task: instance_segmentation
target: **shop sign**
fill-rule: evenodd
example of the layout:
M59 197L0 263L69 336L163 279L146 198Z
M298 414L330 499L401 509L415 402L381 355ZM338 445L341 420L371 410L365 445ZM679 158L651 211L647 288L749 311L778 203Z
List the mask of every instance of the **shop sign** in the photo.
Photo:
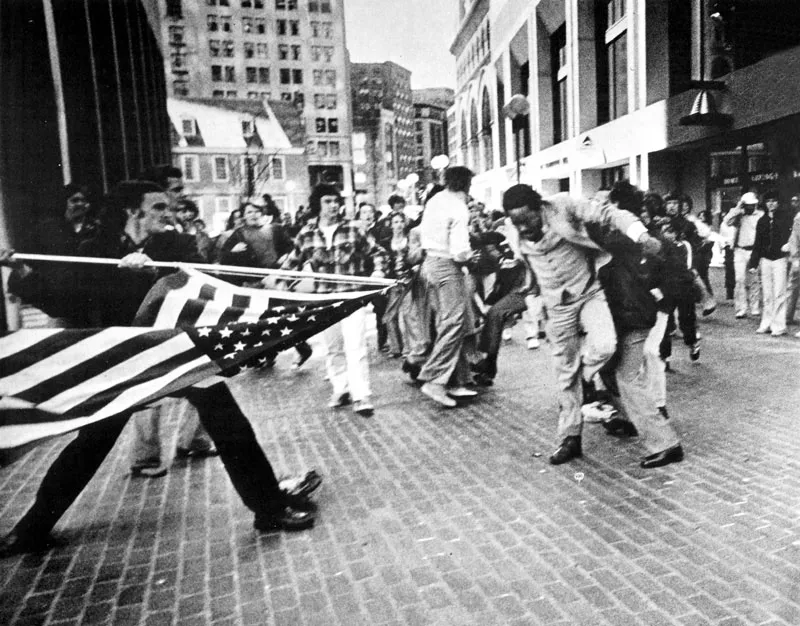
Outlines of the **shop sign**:
M756 182L773 181L778 180L778 172L763 172L765 173L751 174L749 178L751 182Z

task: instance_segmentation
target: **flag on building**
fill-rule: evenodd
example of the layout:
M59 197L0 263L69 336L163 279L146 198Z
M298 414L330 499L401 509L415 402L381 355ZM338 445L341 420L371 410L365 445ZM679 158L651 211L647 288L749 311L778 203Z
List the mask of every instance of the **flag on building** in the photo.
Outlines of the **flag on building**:
M164 319L169 315L181 324L181 313L201 311L190 326L187 317L181 328L119 327L100 329L43 329L18 331L0 340L0 465L10 462L29 447L48 438L74 430L93 422L139 408L217 374L232 374L311 337L367 304L378 290L355 294L337 293L335 297L295 299L277 291L281 298L260 297L259 304L244 299L261 290L243 290L212 279L206 286L195 285L199 293L209 297L215 285L227 296L218 301L208 298L174 297L174 286L187 287L193 275L163 278L151 291L141 309ZM198 274L201 281L210 277Z

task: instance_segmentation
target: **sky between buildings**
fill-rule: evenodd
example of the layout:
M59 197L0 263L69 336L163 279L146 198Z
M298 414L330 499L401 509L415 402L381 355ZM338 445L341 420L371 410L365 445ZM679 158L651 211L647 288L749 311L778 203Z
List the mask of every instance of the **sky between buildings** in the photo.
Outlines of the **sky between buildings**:
M412 72L411 80L412 88L417 89L429 87L455 87L455 61L448 51L455 35L457 2L453 0L345 0L345 10L347 42L352 62L371 62L394 61Z

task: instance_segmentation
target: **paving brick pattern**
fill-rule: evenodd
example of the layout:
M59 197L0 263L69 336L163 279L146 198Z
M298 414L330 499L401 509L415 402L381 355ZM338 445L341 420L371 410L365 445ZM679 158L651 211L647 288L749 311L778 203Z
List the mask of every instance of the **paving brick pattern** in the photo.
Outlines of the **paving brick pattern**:
M251 516L235 495L218 459L174 463L167 477L159 480L131 479L127 474L128 431L56 531L69 544L50 553L0 561L0 625L52 624L342 626L387 625L717 626L800 624L800 386L800 340L755 335L756 321L734 321L731 306L722 306L713 319L702 322L703 350L699 363L690 363L687 348L676 343L669 407L688 452L685 462L649 472L637 466L644 449L636 440L611 439L597 425L586 425L583 459L557 468L547 463L555 431L554 383L546 350L526 352L518 328L514 342L503 348L497 384L479 399L455 410L438 409L400 376L398 362L374 353L375 417L366 420L345 409L325 409L329 392L318 355L300 373L287 370L292 355L283 355L272 373L248 373L234 385L276 469L291 472L315 466L325 475L316 527L308 532L256 534ZM0 532L7 532L29 503L42 474L63 442L54 442L0 473Z

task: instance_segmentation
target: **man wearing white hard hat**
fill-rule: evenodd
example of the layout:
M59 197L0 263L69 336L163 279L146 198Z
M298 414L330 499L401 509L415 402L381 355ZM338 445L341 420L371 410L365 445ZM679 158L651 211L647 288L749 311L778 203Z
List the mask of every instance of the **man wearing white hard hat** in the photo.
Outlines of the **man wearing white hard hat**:
M761 297L760 280L757 271L748 272L748 266L751 258L756 236L756 225L764 213L759 208L759 200L757 195L751 191L743 194L738 204L728 212L724 220L725 225L735 228L733 241L734 255L734 268L736 285L734 294L735 308L735 315L737 319L747 318L748 314L754 317L759 317L761 313Z

